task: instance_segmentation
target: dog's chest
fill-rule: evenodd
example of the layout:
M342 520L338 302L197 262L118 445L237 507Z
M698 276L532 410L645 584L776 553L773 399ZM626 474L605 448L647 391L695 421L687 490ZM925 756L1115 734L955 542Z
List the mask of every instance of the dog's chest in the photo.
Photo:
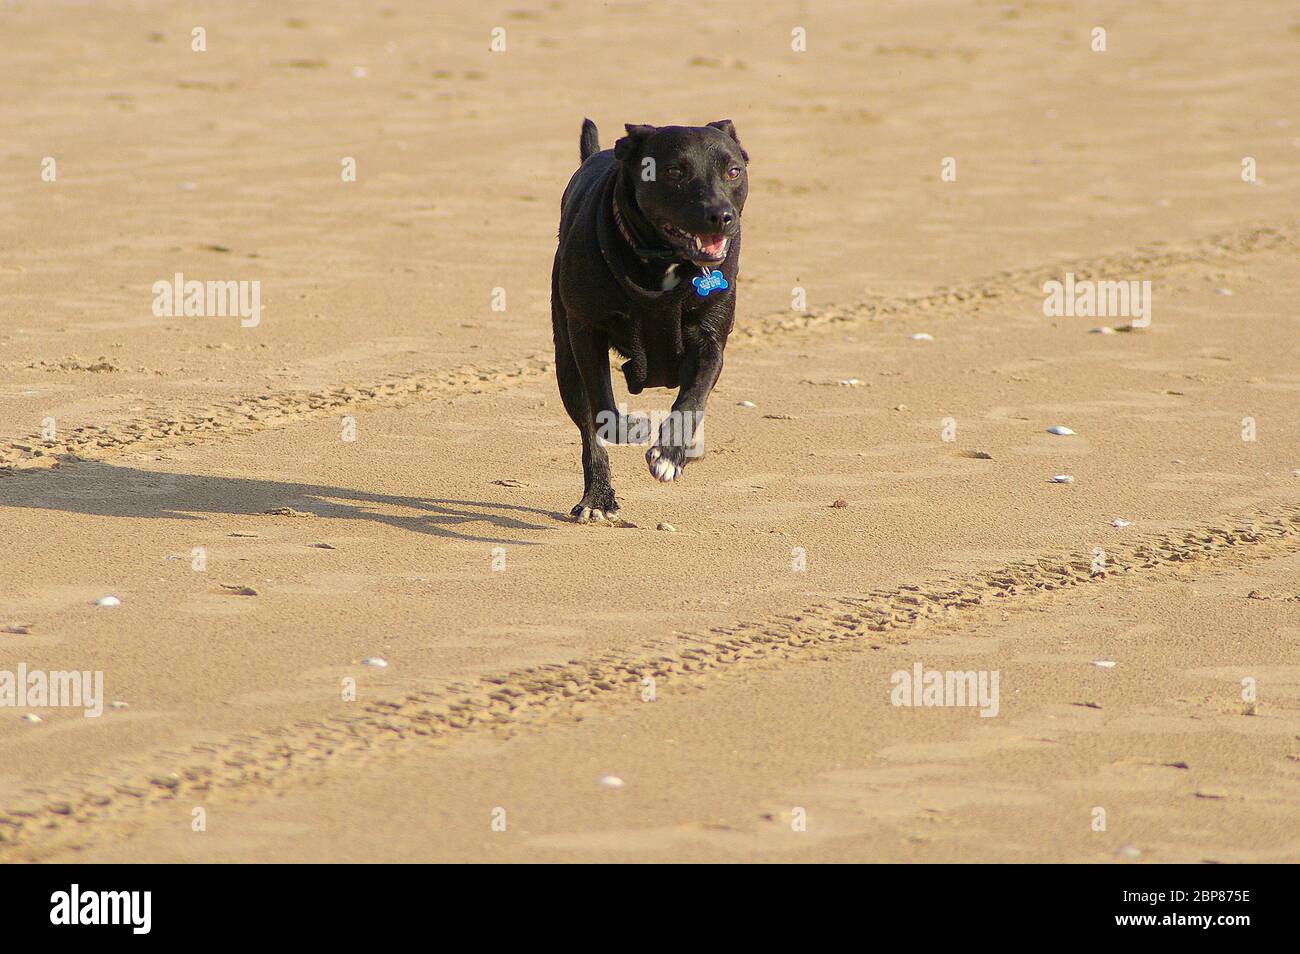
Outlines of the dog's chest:
M649 364L668 363L675 365L682 353L682 328L684 320L684 297L678 288L667 292L654 301L640 301L631 304L629 318L633 333L645 353Z
M676 264L672 264L667 267L660 282L660 289L665 292L675 290L681 283L683 278L682 273L683 266Z
M685 351L683 339L685 326L692 320L686 312L687 299L679 287L650 299L642 299L629 302L625 313L611 315L607 331L611 342L619 352L630 360L625 372L633 394L645 387L676 387L679 368Z
M683 332L698 324L701 311L709 304L708 300L697 293L691 280L701 272L688 266L673 266L665 271L661 283L664 287L662 293L655 297L629 301L628 317L638 331L647 351L663 356L679 357L682 349Z

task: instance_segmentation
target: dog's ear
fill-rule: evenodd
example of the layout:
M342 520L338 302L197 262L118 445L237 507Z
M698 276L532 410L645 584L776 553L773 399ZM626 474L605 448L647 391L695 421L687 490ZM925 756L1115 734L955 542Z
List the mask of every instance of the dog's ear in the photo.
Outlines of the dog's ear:
M634 154L641 142L657 131L657 127L650 125L624 124L628 135L617 140L614 147L614 152L616 159L623 160L629 158Z
M748 154L739 140L732 121L727 119L717 121L708 123L708 126L719 130L729 136L736 144L746 165L749 161Z

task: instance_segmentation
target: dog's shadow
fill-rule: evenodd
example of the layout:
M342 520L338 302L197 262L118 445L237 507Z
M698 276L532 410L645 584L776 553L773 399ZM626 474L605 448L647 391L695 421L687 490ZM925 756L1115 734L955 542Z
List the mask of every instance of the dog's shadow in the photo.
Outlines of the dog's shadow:
M468 542L496 544L535 545L541 541L488 535L468 529L473 525L486 523L504 532L554 529L554 523L566 519L561 514L512 503L389 495L341 487L245 478L150 471L98 461L73 459L52 470L0 476L0 510L7 507L39 509L108 517L201 520L203 514L258 515L282 508L316 516L367 521L404 530ZM415 512L394 514L393 509ZM544 518L546 523L534 522L533 518Z

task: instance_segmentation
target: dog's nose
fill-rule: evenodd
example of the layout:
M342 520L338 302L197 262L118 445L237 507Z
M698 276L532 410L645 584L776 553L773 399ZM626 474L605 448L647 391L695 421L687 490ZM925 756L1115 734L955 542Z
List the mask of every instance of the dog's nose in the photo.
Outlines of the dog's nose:
M724 229L732 224L735 218L734 213L730 210L714 210L708 217L709 224L719 229Z

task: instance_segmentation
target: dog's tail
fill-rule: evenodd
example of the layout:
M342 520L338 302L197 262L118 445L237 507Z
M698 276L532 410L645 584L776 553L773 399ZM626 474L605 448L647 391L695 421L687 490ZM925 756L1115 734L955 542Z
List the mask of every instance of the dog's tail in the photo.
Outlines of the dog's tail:
M590 119L584 119L580 137L580 157L583 162L592 155L600 151L598 128Z

